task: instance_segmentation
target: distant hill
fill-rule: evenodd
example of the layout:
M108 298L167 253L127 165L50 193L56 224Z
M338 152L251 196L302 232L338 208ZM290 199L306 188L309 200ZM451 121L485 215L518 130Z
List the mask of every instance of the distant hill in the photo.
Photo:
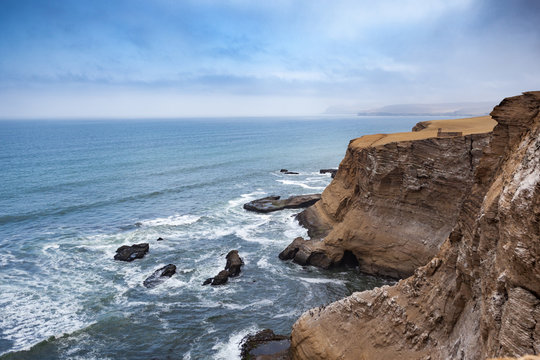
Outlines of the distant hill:
M356 114L362 116L478 116L487 115L493 108L497 104L494 102L464 102L460 103L419 104L398 104L385 106L366 110L352 111L353 107L349 106L340 107L336 106L329 107L325 112L327 114Z

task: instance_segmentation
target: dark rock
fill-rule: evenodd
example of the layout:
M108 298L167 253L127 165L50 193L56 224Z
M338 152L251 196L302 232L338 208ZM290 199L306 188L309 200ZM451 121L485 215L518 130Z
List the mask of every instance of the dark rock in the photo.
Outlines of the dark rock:
M230 273L226 270L221 270L212 280L211 285L221 285L227 283Z
M227 261L225 266L225 270L220 271L215 277L206 279L202 285L209 285L207 284L216 285L221 285L227 282L229 277L235 277L239 275L241 271L241 268L244 264L243 260L238 254L238 250L232 250L227 254L226 259Z
M175 274L176 270L176 266L172 264L169 264L157 270L150 276L144 280L143 285L148 288L152 288L158 285Z
M310 194L308 195L293 196L286 199L282 199L278 196L272 196L259 199L252 201L248 203L244 204L243 208L247 210L262 213L266 213L286 209L291 209L302 208L310 206L316 203L321 198L321 194Z
M136 244L129 246L125 245L118 248L114 257L115 260L126 261L130 262L138 258L143 258L145 254L149 251L149 243L139 243L141 244Z
M321 169L320 172L320 174L323 174L330 173L332 178L334 178L335 177L338 170L339 169Z
M288 171L283 174L290 175L295 175L299 174L298 172Z
M165 240L161 237L160 237L156 240L158 241L162 241Z
M294 259L294 258L301 247L303 247L307 241L305 240L301 237L296 237L293 242L287 246L287 248L282 251L278 256L281 260L285 260Z
M280 171L281 173L285 173L289 171L286 169L281 169Z
M318 250L313 250L315 243L319 241L310 240L306 240L301 237L298 237L279 254L279 258L282 260L289 260L291 259L296 263L303 266L306 265L311 265L327 269L332 266L332 261L326 254Z
M230 274L229 276L231 277L235 277L239 275L241 271L241 267L245 264L241 258L238 254L238 250L232 250L227 254L226 258L227 260L225 268Z
M241 360L258 359L264 360L262 359L286 360L290 359L289 351L290 345L290 338L287 336L274 334L272 330L268 329L265 329L253 335L249 335L244 338L241 343Z
M315 251L310 254L310 255L307 261L308 264L314 266L325 269L329 269L333 264L332 260L323 252L321 251ZM294 260L296 263L296 256Z

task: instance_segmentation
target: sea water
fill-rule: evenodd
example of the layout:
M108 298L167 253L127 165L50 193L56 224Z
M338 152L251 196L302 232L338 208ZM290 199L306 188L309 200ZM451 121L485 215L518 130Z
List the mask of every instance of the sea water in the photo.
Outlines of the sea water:
M349 140L370 133L408 131L420 119L404 117L346 117L90 121L0 121L0 359L238 359L238 345L245 334L271 327L276 333L289 334L293 323L306 310L344 297L355 291L369 289L388 282L358 273L353 269L321 270L278 260L278 255L296 236L308 236L293 218L298 209L262 214L244 211L242 205L251 200L270 195L286 196L322 192L331 180L330 174L319 174L319 168L336 168L343 157ZM236 248L245 262L241 275L223 286L201 286L204 280L217 274L225 266L225 254ZM129 262L113 261L117 247L142 242L150 243L150 251L144 258ZM177 265L177 274L153 289L144 288L143 281L157 269L169 263ZM299 175L287 175L280 172L281 167L295 172Z

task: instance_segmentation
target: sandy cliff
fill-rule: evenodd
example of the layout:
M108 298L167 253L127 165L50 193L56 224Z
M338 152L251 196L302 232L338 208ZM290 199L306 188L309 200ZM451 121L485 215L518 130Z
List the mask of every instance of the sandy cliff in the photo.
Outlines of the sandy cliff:
M428 264L416 270L413 275L397 284L351 295L324 308L313 309L303 314L293 327L291 348L294 359L380 359L389 358L412 359L484 359L489 357L518 356L540 353L540 92L530 92L523 95L505 99L490 113L498 123L494 130L493 138L477 168L473 187L461 206L457 223L438 253Z
M346 261L357 264L362 272L397 277L410 276L416 268L425 264L435 255L455 224L461 203L473 184L473 175L482 153L482 149L487 145L496 122L488 116L468 119L431 121L418 123L413 132L404 133L368 135L351 141L334 180L325 190L319 202L299 215L299 221L308 228L312 241L296 240L280 258L295 258L296 262L326 267ZM440 127L446 132L462 131L462 136L437 137L437 131Z

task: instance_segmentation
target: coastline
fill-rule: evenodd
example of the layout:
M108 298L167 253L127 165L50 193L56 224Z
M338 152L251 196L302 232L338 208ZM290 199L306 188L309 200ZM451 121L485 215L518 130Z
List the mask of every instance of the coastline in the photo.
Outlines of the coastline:
M538 172L540 117L540 92L528 92L523 95L503 100L491 114L498 123L484 153L472 174L473 183L456 210L458 215L436 256L425 265L416 269L413 275L394 285L357 293L324 307L315 308L303 314L293 327L291 337L291 358L296 359L372 359L399 357L405 359L445 359L452 358L475 359L491 357L512 356L516 357L539 353L540 327L535 325L540 319L540 303L537 286L540 282L540 273L533 267L538 256L539 218L525 214L522 209L538 209L540 197ZM325 217L335 221L335 214L344 209L334 205L332 213L332 202L326 198L333 192L327 191L346 174L358 181L364 175L356 168L351 171L344 160L341 165L336 178L323 193L323 199L312 207L334 215ZM392 146L392 136L372 136L351 141L349 149L390 148L400 152L400 145ZM419 123L415 129L420 130L437 126L435 122ZM528 249L523 254L512 252L515 247ZM321 249L317 244L311 251L320 253ZM408 135L398 134L395 138L407 139ZM459 126L446 131L459 131ZM317 243L329 242L327 237ZM354 342L342 340L354 337ZM492 251L493 238L497 239ZM343 204L343 198L336 203Z

